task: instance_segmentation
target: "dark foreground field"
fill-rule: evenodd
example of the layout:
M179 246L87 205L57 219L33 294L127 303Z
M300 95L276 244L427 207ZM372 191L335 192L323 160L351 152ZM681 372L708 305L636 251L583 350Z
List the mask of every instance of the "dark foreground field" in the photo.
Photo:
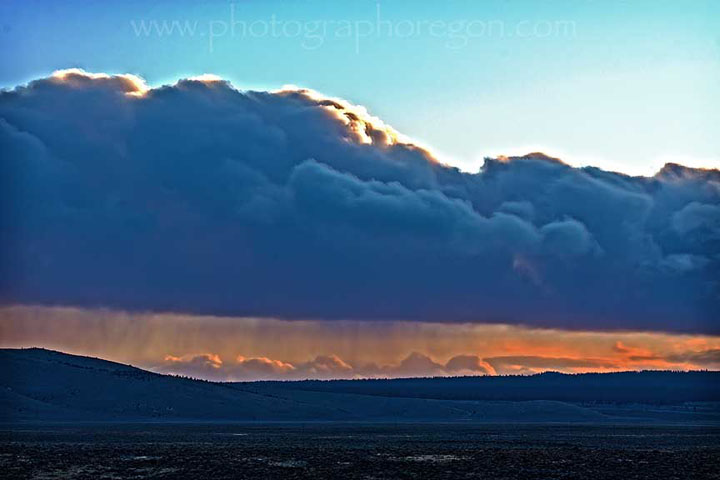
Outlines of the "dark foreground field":
M651 426L526 425L388 424L316 424L154 425L150 424L74 426L45 426L4 427L0 433L0 470L3 478L67 479L136 478L260 479L265 478L292 478L389 479L393 478L574 479L610 478L615 479L720 479L717 461L720 456L720 428L696 426L673 427Z

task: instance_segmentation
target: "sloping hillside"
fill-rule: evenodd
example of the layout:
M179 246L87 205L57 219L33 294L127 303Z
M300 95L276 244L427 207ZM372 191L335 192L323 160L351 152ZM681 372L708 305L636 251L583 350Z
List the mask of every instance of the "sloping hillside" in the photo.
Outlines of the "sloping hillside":
M322 409L269 395L248 392L240 388L219 384L156 374L132 367L102 360L76 356L40 349L0 350L3 414L4 420L44 418L101 419L236 419L250 420L262 418L284 419L325 417L333 414Z
M371 390L349 392L347 385L376 385L372 383L324 382L296 382L216 383L157 374L113 362L40 349L0 349L0 422L129 421L401 421L415 422L438 421L505 422L596 422L672 420L681 422L718 420L717 409L704 407L699 411L684 409L668 418L668 409L648 413L646 409L628 408L619 410L594 408L538 397L520 401L432 398L427 398L427 388L447 387L443 379L415 379L395 396Z

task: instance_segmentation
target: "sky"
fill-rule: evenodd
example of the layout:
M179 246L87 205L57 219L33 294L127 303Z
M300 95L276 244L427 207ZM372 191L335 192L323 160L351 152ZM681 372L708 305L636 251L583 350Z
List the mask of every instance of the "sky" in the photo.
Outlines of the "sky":
M212 73L232 81L238 88L271 89L287 84L300 85L365 106L396 129L443 155L446 161L470 171L478 171L484 155L516 155L539 150L559 156L574 165L593 165L632 174L652 175L667 161L714 168L720 163L720 139L714 126L720 124L720 5L713 1L582 1L576 2L484 1L414 2L411 10L403 1L188 1L120 2L7 0L0 5L1 29L0 84L8 87L73 66L96 72L139 74L151 85L171 83L181 77Z
M130 363L157 371L218 380L381 377L440 375L720 368L720 175L718 157L718 16L714 2L694 2L680 7L671 2L451 2L447 4L386 2L9 2L1 4L0 97L0 347L40 346Z

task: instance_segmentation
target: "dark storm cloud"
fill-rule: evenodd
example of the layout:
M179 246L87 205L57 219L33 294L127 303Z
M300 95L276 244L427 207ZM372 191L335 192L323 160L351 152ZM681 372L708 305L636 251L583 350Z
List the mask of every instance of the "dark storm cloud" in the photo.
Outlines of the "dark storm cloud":
M582 329L638 329L719 333L720 223L720 172L668 165L653 178L630 177L593 168L577 169L541 154L487 160L482 170L474 175L438 163L429 152L410 143L362 109L306 91L240 92L225 82L188 80L148 91L137 79L69 72L0 93L0 150L2 154L2 302L7 303L53 303L120 308L321 319L344 318L500 322Z

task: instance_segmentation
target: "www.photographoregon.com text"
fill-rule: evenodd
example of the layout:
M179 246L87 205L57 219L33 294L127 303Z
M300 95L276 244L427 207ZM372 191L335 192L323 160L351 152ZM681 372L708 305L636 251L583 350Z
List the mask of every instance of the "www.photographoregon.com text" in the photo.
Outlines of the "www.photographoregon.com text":
M562 19L528 20L509 22L499 19L464 19L446 20L390 19L383 17L381 5L377 4L367 19L333 19L301 20L285 18L275 13L266 18L249 19L243 16L242 7L231 2L226 17L203 21L190 19L134 19L130 21L131 30L136 37L173 37L198 38L207 43L207 53L214 53L219 41L228 39L237 40L272 38L297 39L299 47L306 50L316 50L321 48L330 40L346 41L355 53L360 53L364 41L381 38L406 39L425 37L435 39L448 49L463 49L475 40L485 38L545 38L552 37L575 38L577 26L575 21Z

